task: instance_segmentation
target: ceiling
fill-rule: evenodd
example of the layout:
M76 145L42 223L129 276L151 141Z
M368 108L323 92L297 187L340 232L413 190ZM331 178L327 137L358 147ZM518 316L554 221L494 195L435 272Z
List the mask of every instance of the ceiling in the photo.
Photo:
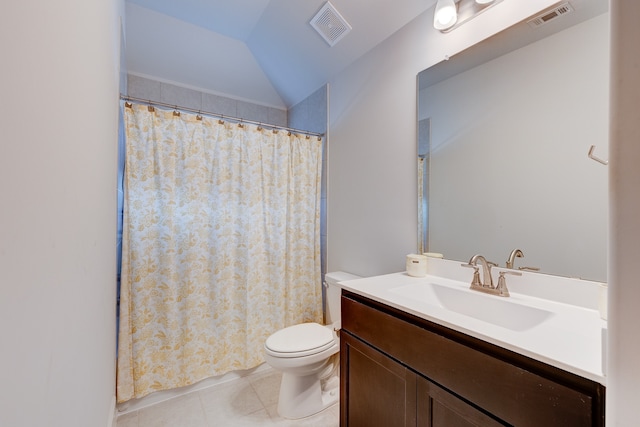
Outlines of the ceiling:
M126 0L125 33L126 68L129 73L254 103L284 109L291 107L306 98L363 55L414 19L433 7L437 0L331 0L332 4L351 26L353 30L331 48L309 23L327 0ZM569 0L574 11L533 31L524 21L457 56L457 61L444 61L421 75L421 86L429 84L595 16L608 10L608 0Z
M282 108L291 107L314 92L354 61L435 4L435 0L332 0L332 4L351 26L353 30L331 48L309 23L326 2L325 0L127 0L125 38L126 68L130 73L264 105Z

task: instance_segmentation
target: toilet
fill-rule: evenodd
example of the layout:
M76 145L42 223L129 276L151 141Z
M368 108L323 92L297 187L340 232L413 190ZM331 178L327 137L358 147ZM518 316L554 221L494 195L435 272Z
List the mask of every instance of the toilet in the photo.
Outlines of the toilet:
M338 357L339 341L336 331L340 329L340 303L341 289L338 282L360 278L359 276L343 272L334 272L325 274L325 308L326 326L315 323L304 323L287 327L276 332L267 338L264 345L264 361L273 368L282 372L282 379L277 409L280 416L289 419L304 418L319 412L335 404L339 399Z

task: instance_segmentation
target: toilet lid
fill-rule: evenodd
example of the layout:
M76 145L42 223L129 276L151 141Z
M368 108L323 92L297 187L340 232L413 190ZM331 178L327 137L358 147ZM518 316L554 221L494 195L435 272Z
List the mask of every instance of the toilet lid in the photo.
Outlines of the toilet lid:
M334 335L331 329L315 323L304 323L285 328L274 333L265 341L265 349L271 353L279 353L283 357L295 357L313 354L324 350L332 346L335 342Z

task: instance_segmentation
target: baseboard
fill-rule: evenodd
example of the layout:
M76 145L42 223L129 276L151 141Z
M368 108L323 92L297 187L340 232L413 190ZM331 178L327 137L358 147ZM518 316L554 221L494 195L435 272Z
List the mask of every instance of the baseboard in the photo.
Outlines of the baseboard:
M107 423L107 427L116 427L117 410L116 403L116 397L117 396L113 395L111 402L108 421Z

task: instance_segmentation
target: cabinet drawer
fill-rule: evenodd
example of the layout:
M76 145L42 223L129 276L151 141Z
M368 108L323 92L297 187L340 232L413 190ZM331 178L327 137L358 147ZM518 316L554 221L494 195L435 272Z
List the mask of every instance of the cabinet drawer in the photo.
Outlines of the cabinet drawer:
M509 424L520 426L560 425L565 426L591 426L604 425L604 386L496 346L354 294L344 292L342 300L342 328L437 384Z

